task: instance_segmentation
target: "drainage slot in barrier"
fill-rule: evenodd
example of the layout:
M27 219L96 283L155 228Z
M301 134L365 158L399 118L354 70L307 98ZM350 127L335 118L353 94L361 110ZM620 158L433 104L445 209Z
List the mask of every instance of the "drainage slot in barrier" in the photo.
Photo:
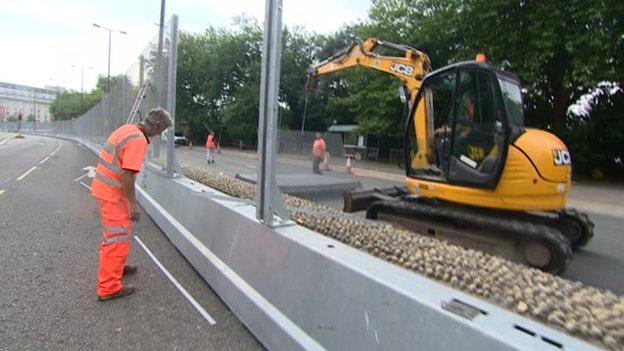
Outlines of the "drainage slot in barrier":
M562 349L563 347L564 346L560 343L544 336L542 336L541 339L545 342L550 344L558 348Z
M514 328L532 336L536 336L536 333L530 330L516 324L514 324Z

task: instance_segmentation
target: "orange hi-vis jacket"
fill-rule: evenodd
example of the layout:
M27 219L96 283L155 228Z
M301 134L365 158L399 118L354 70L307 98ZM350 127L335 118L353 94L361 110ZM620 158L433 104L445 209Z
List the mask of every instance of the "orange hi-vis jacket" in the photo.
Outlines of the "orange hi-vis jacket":
M122 173L124 169L139 172L142 166L145 153L147 149L148 139L138 127L136 124L126 124L115 130L109 137L100 154L99 162L96 168L96 174L92 184L92 195L96 198L106 201L115 203L126 199L122 184Z
M206 148L213 149L217 148L217 147L214 141L214 136L212 135L208 135L207 139L205 144Z
M312 152L313 156L319 158L324 156L326 145L325 141L321 138L322 139L316 139L313 144L313 150Z

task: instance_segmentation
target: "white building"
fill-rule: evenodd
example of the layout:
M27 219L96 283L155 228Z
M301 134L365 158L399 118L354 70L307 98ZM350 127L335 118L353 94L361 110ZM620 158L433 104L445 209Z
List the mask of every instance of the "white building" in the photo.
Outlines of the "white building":
M57 91L48 87L45 89L10 83L0 82L0 122L12 117L17 118L21 111L24 121L32 119L34 115L37 122L51 121L51 115L49 109L51 104L56 97Z

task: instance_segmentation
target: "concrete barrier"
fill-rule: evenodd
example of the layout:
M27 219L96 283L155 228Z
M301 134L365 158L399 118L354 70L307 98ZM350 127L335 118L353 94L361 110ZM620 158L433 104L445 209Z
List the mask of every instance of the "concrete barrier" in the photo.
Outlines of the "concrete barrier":
M355 350L538 350L578 350L595 349L592 345L411 272L302 227L294 225L271 229L254 219L255 208L247 202L234 198L186 178L167 179L157 167L146 165L139 178L140 200L142 205L194 267L242 321L267 348L279 350L306 349Z

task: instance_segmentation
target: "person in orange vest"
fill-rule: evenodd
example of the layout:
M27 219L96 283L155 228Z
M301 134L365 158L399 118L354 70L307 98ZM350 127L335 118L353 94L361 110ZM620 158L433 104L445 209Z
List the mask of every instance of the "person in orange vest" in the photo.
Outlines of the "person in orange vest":
M139 219L140 213L135 194L135 177L142 167L144 157L150 137L156 136L172 125L172 121L167 111L161 108L156 108L149 111L144 122L137 124L130 124L122 125L111 134L100 153L100 157L95 176L91 186L93 195L99 204L101 220L103 226L102 239L99 249L99 264L97 290L98 300L103 301L133 294L135 289L130 286L122 286L121 280L124 275L134 274L138 268L126 264L130 248L130 242L132 231L132 222Z
M207 162L208 164L216 162L214 160L214 151L217 147L216 141L214 137L214 132L210 131L207 137L205 145L207 149Z
M313 169L313 173L317 174L322 175L322 173L319 167L320 164L323 160L325 154L326 148L326 143L322 137L321 133L317 132L316 134L316 138L313 144L312 153Z

